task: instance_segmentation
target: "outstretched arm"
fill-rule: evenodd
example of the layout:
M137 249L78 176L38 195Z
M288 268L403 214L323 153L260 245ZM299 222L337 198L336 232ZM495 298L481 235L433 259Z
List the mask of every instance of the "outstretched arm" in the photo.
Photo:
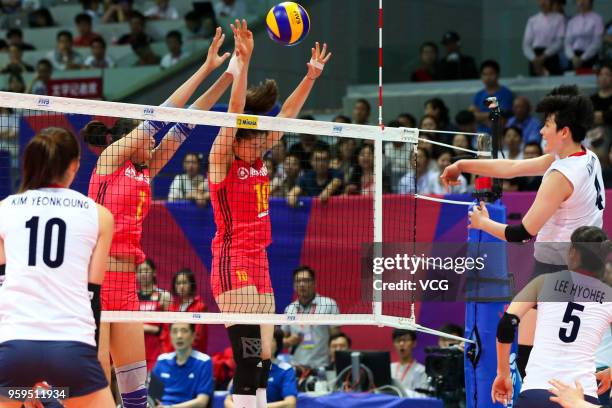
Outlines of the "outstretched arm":
M230 70L237 72L233 82L228 109L229 113L243 113L246 100L247 78L250 59L254 45L252 33L248 29L246 20L242 20L241 24L237 19L232 27L235 39L235 58L230 64ZM225 177L228 167L231 162L233 155L233 143L236 132L236 128L221 128L214 142L209 155L209 181L213 183L221 182ZM236 66L231 66L233 62Z
M286 100L282 107L278 117L291 118L296 118L301 110L313 87L315 81L322 73L325 65L332 56L331 52L327 53L327 44L324 43L321 50L320 45L317 41L314 48L311 48L311 59L307 64L308 72L293 92ZM283 135L283 132L269 132L267 147L270 148L279 142Z

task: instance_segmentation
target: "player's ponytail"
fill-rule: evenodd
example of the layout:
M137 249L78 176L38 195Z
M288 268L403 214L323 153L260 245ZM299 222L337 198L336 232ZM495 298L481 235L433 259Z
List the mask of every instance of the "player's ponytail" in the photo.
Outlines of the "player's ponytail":
M96 120L91 121L85 125L80 132L80 135L87 144L93 147L104 148L111 144L115 141L120 139L136 127L138 123L130 119L118 119L111 128L107 127L103 122Z
M19 191L21 193L29 190L41 188L62 181L70 164L75 160L79 160L80 156L80 146L74 134L64 128L54 127L50 127L42 130L26 145L23 156L23 162L22 181Z
M572 248L580 254L580 267L595 274L599 278L603 277L607 257L612 251L612 242L608 239L608 235L601 228L593 226L583 226L576 229L571 236Z

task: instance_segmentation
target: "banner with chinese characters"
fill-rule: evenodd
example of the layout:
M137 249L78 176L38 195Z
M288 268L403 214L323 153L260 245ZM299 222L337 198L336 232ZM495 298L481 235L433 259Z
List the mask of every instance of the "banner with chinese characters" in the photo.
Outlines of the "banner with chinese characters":
M70 97L88 99L103 99L103 82L102 77L93 77L91 78L77 78L55 79L51 79L47 83L49 95L53 96Z

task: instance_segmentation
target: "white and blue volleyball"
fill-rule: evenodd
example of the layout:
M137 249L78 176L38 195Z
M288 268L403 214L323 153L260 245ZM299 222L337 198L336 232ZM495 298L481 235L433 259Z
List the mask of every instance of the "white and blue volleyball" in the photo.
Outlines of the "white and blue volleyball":
M309 31L310 25L310 20L307 11L300 5L294 2L282 2L271 8L266 17L266 25L267 31L271 39L283 45L290 46L296 45L306 37Z

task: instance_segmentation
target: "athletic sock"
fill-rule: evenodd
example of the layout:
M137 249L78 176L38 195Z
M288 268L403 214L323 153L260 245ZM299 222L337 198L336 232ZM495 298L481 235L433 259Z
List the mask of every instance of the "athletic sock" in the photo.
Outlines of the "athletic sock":
M233 394L232 397L234 405L235 408L258 408L257 399L255 395L241 395Z
M118 387L122 398L124 408L147 408L147 401L146 378L147 376L146 361L140 361L131 364L122 366L115 369Z
M265 388L258 388L256 391L256 398L257 408L266 408L267 406L267 389Z

